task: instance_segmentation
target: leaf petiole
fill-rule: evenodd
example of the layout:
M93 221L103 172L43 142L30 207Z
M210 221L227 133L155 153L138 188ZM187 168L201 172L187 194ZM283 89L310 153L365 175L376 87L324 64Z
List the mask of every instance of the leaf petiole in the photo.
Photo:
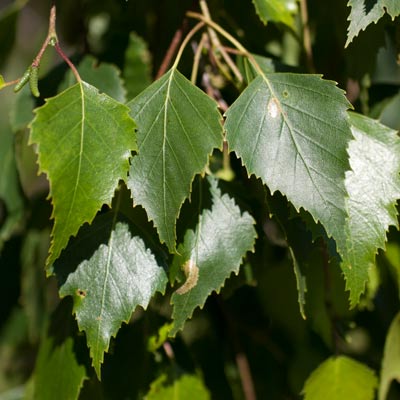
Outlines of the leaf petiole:
M205 22L201 21L189 32L183 41L178 51L176 58L172 67L172 69L176 69L182 56L184 50L187 45L191 39L205 24Z

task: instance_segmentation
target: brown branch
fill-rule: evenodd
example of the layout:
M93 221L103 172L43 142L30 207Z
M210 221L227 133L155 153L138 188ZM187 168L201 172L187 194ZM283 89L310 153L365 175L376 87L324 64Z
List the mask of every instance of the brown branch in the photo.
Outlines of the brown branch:
M314 73L315 71L315 67L313 59L311 36L309 22L307 3L307 0L300 0L300 8L302 24L303 32L303 46L306 58L306 61L309 72Z
M231 315L229 313L221 299L216 298L219 308L227 324L227 331L235 353L235 359L239 374L244 395L244 400L256 400L256 395L253 378L247 356L243 350L240 341L237 326Z
M169 47L159 68L155 78L156 80L160 78L168 69L171 63L173 58L176 53L179 46L182 41L184 29L186 31L187 19L184 19L182 25L175 33Z

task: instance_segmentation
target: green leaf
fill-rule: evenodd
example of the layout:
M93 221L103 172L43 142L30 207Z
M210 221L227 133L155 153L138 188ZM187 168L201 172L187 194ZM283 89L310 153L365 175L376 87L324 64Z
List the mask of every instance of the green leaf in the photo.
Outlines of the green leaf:
M87 55L83 59L79 64L77 68L81 79L95 87L101 92L103 92L109 96L122 103L126 103L126 92L121 78L119 69L114 65L106 63L99 63L93 56ZM76 78L70 69L68 71L64 80L59 87L59 91L62 91L76 83Z
M144 207L150 220L153 220L158 231L161 242L165 242L172 253L176 248L176 221L183 203L190 195L192 182L195 176L205 170L212 149L222 147L222 133L221 116L217 109L216 103L203 92L193 85L176 69L172 69L129 103L131 114L138 124L138 156L133 158L128 181L128 186L132 193L134 202Z
M390 385L393 380L397 380L400 384L400 313L398 313L393 320L390 326L386 339L382 364L378 400L385 400L389 391Z
M303 274L293 248L289 246L289 252L291 256L296 280L296 284L298 295L298 301L301 317L306 320L306 314L305 310L307 286L306 276Z
M151 384L150 390L145 397L148 400L185 400L190 398L192 400L207 400L211 398L210 394L202 381L198 376L185 374L181 376L170 385L164 385L167 380L167 376L165 374L161 376Z
M260 76L253 80L227 112L225 125L229 147L240 157L248 172L261 178L273 193L278 190L287 197L297 210L302 207L310 213L316 221L320 221L329 235L335 238L341 235L346 214L344 201L346 193L344 183L345 171L349 169L346 148L351 136L346 109L350 106L342 91L337 88L333 82L322 80L318 75L282 74L270 74L267 78Z
M128 226L124 223L117 223L110 233L107 245L102 243L89 260L84 260L78 267L76 271L70 274L60 290L60 297L71 295L74 300L74 309L80 330L85 330L93 365L99 378L104 354L108 350L111 337L115 337L120 327L122 322L128 322L135 308L139 305L145 308L156 291L164 292L167 281L166 273L157 263L154 256L145 246L141 238L131 236Z
M98 89L82 81L57 96L47 100L45 105L35 110L36 116L31 125L30 142L38 145L38 159L41 171L46 173L50 182L50 195L52 199L54 224L52 232L52 242L46 266L51 265L58 257L67 244L69 237L76 234L80 226L86 222L90 223L103 204L110 204L119 179L125 179L129 168L129 158L132 150L136 148L134 131L135 125L129 114L128 108L104 94L99 94Z
M46 229L41 231L35 230L30 230L26 235L20 252L21 264L21 283L20 304L22 305L27 318L29 337L32 343L38 342L40 338L48 318L48 313L46 307L46 284L48 281L43 273L43 266L48 253L49 243L49 231Z
M24 213L24 201L21 192L14 154L14 138L10 128L7 124L3 124L0 134L0 198L4 203L6 210L3 223L2 209L0 207L0 251L4 243L18 228L22 221Z
M290 27L294 28L294 21L293 16L297 11L297 5L296 0L253 0L254 5L257 13L263 23L266 24L270 21L278 23L282 23Z
M129 36L129 43L125 53L125 63L123 73L125 83L128 93L128 98L130 99L142 92L145 88L151 84L151 56L146 43L143 39L133 32Z
M377 22L386 13L390 15L392 19L400 15L400 2L397 0L377 0L373 1L359 0L349 0L348 5L352 8L348 19L350 23L345 47L347 47L358 34L361 30L365 30L369 24Z
M13 131L16 132L20 131L26 128L32 120L34 116L33 112L35 105L33 97L30 90L29 85L27 85L14 95L14 103L10 113L10 123Z
M238 56L237 61L238 66L245 79L247 84L248 84L259 75L257 71L247 57L242 56ZM273 59L255 54L252 54L253 58L254 58L264 74L274 73L276 68L275 64Z
M373 370L363 364L345 356L330 357L318 367L309 377L306 382L303 390L304 400L373 400L377 383L377 378Z
M87 378L85 368L77 363L73 349L73 340L69 338L61 344L56 346L51 338L46 338L42 343L39 352L34 373L34 399L49 400L53 400L56 394L57 399L64 400L73 400L78 399L83 383Z
M203 307L207 298L214 290L219 292L225 281L232 273L238 274L242 260L246 253L254 250L254 243L257 235L253 225L255 220L246 212L242 214L239 208L227 194L221 195L216 179L210 178L212 200L213 204L211 210L204 210L201 215L195 231L188 230L185 235L184 242L178 248L178 254L174 260L174 264L187 269L185 283L171 296L171 302L174 306L172 316L174 320L174 328L170 331L172 336L182 329L186 320L192 316L194 310L198 307Z
M352 307L356 305L368 279L368 270L374 263L377 249L385 247L386 233L390 225L398 226L397 217L396 203L400 196L400 141L396 132L384 126L377 121L355 113L349 113L352 130L355 139L350 142L348 150L350 158L350 164L352 171L347 171L345 183L349 197L346 201L348 217L344 231L346 238L342 236L337 238L338 251L342 258L341 266L346 279L346 289L350 291L350 303Z
M9 53L12 51L15 40L16 34L16 28L18 20L20 10L24 7L28 0L14 0L16 1L8 2L0 11L0 52L1 56L0 61L0 67L3 67L3 65L7 60Z

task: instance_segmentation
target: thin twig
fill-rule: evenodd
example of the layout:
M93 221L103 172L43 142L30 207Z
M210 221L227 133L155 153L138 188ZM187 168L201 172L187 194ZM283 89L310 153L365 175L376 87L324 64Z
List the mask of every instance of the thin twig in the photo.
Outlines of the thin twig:
M59 45L58 41L55 45L55 48L58 53L68 65L71 69L74 75L78 82L81 82L81 78L79 74L79 73L74 65L63 51Z
M313 73L315 72L315 67L313 59L311 36L310 30L308 13L307 0L300 0L300 8L302 24L303 36L303 45L305 53L307 66L310 72Z
M203 33L202 37L196 49L193 64L191 77L191 81L194 85L196 83L199 65L201 56L207 37L205 33Z
M40 64L40 62L46 49L49 44L57 41L56 28L55 29L56 21L56 8L54 4L50 9L49 26L48 33L46 38L42 45L42 46L37 55L31 64L32 68L38 68Z
M244 400L256 400L256 395L253 378L247 356L243 350L240 341L237 326L234 320L226 308L223 302L218 298L217 303L222 314L227 324L227 331L235 353L235 359L239 374L244 395Z
M176 68L182 56L184 50L187 45L191 39L205 24L205 23L201 21L193 28L191 30L187 35L181 44L181 45L178 51L173 65L172 68Z
M211 41L214 47L219 51L221 55L240 83L244 82L243 81L243 77L236 65L231 58L222 45L216 33L213 28L209 25L208 29ZM211 20L211 18L207 4L205 0L200 0L200 5L202 12L204 16L207 20Z
M185 19L182 25L175 33L168 49L155 77L156 80L160 78L167 70L182 40L184 27L186 25L186 21Z
M210 26L216 31L226 38L230 42L245 56L246 56L253 65L256 70L259 74L263 76L265 75L257 62L254 57L243 45L224 29L213 21L207 18L203 15L198 13L189 11L185 14L189 17L202 21L209 26Z
M241 351L240 352L236 352L235 357L239 372L245 399L248 400L256 400L256 396L255 392L254 385L248 360L246 354Z

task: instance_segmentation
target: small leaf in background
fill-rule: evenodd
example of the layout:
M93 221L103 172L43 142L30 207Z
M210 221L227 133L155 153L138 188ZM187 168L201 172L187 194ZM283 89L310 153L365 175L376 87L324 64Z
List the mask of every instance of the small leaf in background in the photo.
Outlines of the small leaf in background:
M145 397L146 400L185 400L189 399L194 400L207 400L211 399L210 394L203 382L198 376L185 374L174 380L172 384L168 385L167 382L167 376L164 374L156 380L150 385L150 390Z
M0 11L0 55L1 53L0 62L0 67L3 67L3 64L7 61L9 53L12 51L15 40L16 34L16 30L20 10L24 7L28 0L18 0L20 1L6 2L5 7L4 5Z
M4 87L5 81L4 82L4 78L0 73L0 90Z
M91 222L103 204L110 204L119 180L126 179L131 151L136 149L135 136L135 122L130 118L128 108L104 94L100 94L97 89L82 81L57 96L47 100L45 105L35 110L36 116L31 125L30 142L37 144L38 160L41 172L47 173L50 184L50 195L52 199L54 224L52 232L52 242L46 266L52 265L67 244L70 236L76 235L81 225L87 222Z
M3 245L19 227L22 221L24 213L24 202L19 182L14 153L14 137L9 126L3 123L0 133L0 199L3 203L0 203L0 251Z
M371 23L376 23L386 12L393 19L399 15L400 15L400 2L397 0L377 0L373 1L359 0L349 0L348 5L352 8L348 19L350 23L348 30L346 45L346 48L361 31L366 29Z
M104 62L100 63L92 56L86 55L82 60L77 67L80 76L82 80L97 88L101 92L103 92L109 96L122 103L126 103L126 90L122 82L120 70L116 66ZM71 70L68 70L64 79L59 88L59 92L60 92L75 84L76 80Z
M297 210L303 208L309 212L316 221L320 221L330 236L336 237L342 235L344 221L346 216L344 200L346 195L344 182L345 172L349 168L346 148L351 136L346 110L350 106L341 90L337 88L333 82L321 80L320 76L285 73L268 74L268 78L260 76L252 81L226 113L225 127L230 150L235 151L249 173L261 178L264 184L268 186L271 192L279 191L287 197Z
M46 294L48 294L48 286L49 282L43 273L43 266L48 253L49 243L49 231L46 229L40 231L31 229L25 237L21 250L21 286L20 303L23 308L27 318L29 337L32 343L38 342L41 337L44 328L49 317L46 301Z
M400 313L398 313L393 320L387 333L382 364L378 400L385 400L389 391L390 385L393 380L395 380L400 383Z
M125 84L128 93L127 95L128 99L131 99L143 91L146 87L150 85L152 81L151 74L151 56L146 42L134 32L130 33L128 46L125 52L125 57L123 73Z
M288 247L293 263L293 267L296 279L296 284L298 295L298 302L301 315L303 319L306 319L305 306L306 302L306 298L305 298L307 290L307 285L306 276L303 274L298 261L297 260L295 253L292 247Z
M353 308L358 302L360 295L364 291L369 269L375 262L375 256L379 248L384 248L386 239L386 232L391 225L398 226L396 204L400 196L400 140L396 132L384 126L377 121L355 113L349 113L354 140L349 143L348 153L349 151L351 171L346 172L345 185L349 196L346 202L348 216L344 230L345 237L337 237L338 251L342 258L341 266L346 280L346 289L350 291L350 304Z
M385 259L386 259L389 264L392 273L397 282L397 286L400 296L400 243L398 242L390 242L386 244L386 250L384 254Z
M321 364L312 373L307 380L303 389L304 400L362 400L373 400L378 381L374 371L369 368L365 365L346 356L330 357Z
M387 99L385 105L382 109L379 116L379 121L383 124L389 127L398 131L400 130L400 116L399 112L400 106L400 93L389 99Z
M157 229L161 242L165 242L171 252L176 251L176 221L183 203L190 195L192 182L196 174L203 172L213 149L222 147L222 134L221 115L218 111L216 102L191 83L177 69L172 69L129 103L132 116L138 124L138 155L133 158L127 184L132 193L135 204L142 205Z
M14 103L10 113L10 120L11 126L13 131L16 132L20 131L28 127L34 116L33 112L35 105L35 103L30 91L29 86L25 86L21 91L14 95Z
M290 27L294 28L295 25L293 15L297 13L297 4L296 0L253 0L254 5L257 13L263 23L266 24L270 21L277 23L282 23Z
M52 339L48 338L42 342L39 352L34 373L34 399L49 400L54 400L55 394L59 400L78 400L79 394L84 382L87 378L84 366L78 364L75 355L73 347L73 341L70 337L60 345L55 345Z
M167 282L166 272L157 263L153 254L145 246L141 238L131 236L128 226L123 223L117 223L110 233L107 245L101 244L89 260L83 261L78 267L76 271L70 274L60 290L60 296L72 296L74 300L74 309L80 330L85 331L93 365L99 378L105 352L108 351L111 336L115 337L123 322L128 322L133 312L139 304L145 309L156 291L164 293Z
M209 178L213 205L211 210L204 210L201 215L195 231L190 230L186 233L183 244L178 247L178 254L174 259L174 264L180 266L191 263L192 269L197 269L197 278L190 283L192 287L186 288L185 292L180 294L179 290L173 293L171 300L173 307L172 317L174 321L174 326L170 333L172 337L182 329L186 320L192 316L194 310L198 307L202 308L209 295L214 291L219 292L225 281L233 273L238 274L242 260L248 251L253 251L256 235L253 218L246 212L242 214L239 208L227 194L222 195L215 179Z
M252 64L247 57L242 56L238 56L237 61L238 67L245 79L247 84L248 84L254 79L258 76L258 72L257 72ZM269 74L275 72L276 66L273 59L271 58L253 54L253 58L254 58L264 74Z

